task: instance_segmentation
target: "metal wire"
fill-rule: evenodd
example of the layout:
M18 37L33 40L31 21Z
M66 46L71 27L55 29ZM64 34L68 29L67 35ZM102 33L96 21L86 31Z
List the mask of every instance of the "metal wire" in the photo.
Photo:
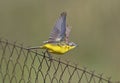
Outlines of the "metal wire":
M107 79L104 78L102 74L100 75L96 75L94 71L90 72L85 68L79 68L78 65L71 65L69 62L63 61L60 59L54 59L53 57L52 61L50 61L46 53L41 51L42 52L37 52L37 50L35 51L26 49L23 45L17 45L16 42L12 43L10 43L6 40L4 40L0 39L0 83L113 83L109 78ZM119 83L118 81L117 83Z

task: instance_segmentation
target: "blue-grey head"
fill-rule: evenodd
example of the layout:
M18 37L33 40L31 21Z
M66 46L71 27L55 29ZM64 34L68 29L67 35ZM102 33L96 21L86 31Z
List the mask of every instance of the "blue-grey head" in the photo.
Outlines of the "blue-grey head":
M71 46L76 46L74 47L79 46L73 42L69 42L68 45Z

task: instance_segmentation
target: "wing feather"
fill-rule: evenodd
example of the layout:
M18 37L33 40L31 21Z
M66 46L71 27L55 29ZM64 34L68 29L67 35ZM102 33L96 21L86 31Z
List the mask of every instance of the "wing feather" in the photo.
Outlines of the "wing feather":
M72 27L68 26L66 28L66 33L65 42L68 43L69 41L69 37L71 30Z
M66 32L66 12L62 12L64 13L61 13L61 15L58 20L57 20L53 29L50 34L50 36L48 42L54 42L61 41L65 38Z

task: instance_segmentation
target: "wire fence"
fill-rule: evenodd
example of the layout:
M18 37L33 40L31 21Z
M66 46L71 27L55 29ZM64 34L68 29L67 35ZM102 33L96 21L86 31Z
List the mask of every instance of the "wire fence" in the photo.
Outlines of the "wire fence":
M70 61L63 61L60 59L54 59L54 57L52 61L49 60L49 59L45 53L46 52L40 52L29 50L23 47L23 45L19 45L15 43L17 42L11 43L10 43L6 40L2 40L1 38L0 43L0 83L114 83L109 79L111 78L105 78L104 79L103 74L98 75L93 71L87 71L86 68L80 68L76 65L73 65L68 62ZM118 83L120 82L115 82Z

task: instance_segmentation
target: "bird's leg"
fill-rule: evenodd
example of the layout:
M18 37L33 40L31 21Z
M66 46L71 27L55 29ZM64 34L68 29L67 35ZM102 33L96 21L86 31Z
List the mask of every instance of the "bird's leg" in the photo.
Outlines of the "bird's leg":
M46 53L47 53L50 61L52 61L52 57L48 50L46 48Z

